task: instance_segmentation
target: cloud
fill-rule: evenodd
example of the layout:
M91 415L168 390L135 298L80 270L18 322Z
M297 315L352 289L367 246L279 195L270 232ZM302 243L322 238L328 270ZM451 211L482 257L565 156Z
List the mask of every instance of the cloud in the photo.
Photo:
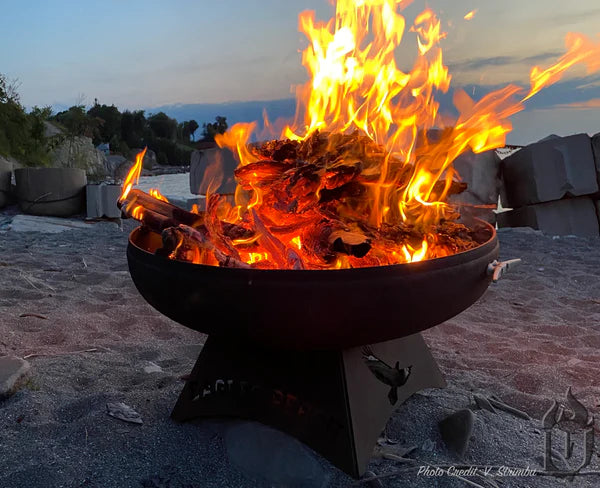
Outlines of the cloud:
M545 107L548 109L600 109L600 98L591 99L563 104L557 104L550 107Z
M570 24L574 24L587 21L594 18L596 16L600 15L600 8L596 8L583 11L575 12L569 12L561 11L559 15L551 15L547 17L544 21L548 21L560 26L563 27Z
M551 51L525 57L519 56L501 56L482 58L477 58L448 64L451 71L465 71L480 70L487 67L505 66L515 64L524 64L531 65L543 62L549 60L553 60L561 56L564 52Z

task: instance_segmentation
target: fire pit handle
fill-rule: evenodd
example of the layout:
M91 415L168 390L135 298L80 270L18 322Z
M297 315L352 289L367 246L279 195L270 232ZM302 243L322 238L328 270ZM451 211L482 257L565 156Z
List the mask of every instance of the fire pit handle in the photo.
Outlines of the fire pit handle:
M521 259L511 259L513 260L501 261L495 260L487 266L487 271L488 275L492 275L492 280L495 284L499 280L501 276L505 273L511 268L521 263Z

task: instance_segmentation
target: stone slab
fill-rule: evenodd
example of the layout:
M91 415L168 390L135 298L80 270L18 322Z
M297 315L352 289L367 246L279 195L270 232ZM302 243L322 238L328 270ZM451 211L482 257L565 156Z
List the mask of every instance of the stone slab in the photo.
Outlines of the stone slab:
M594 202L591 198L581 197L527 206L498 214L498 227L529 227L539 230L549 235L575 235L585 237L599 236L599 225Z
M19 384L29 372L30 368L30 364L25 360L20 358L9 356L0 357L0 398L5 398L15 391Z
M91 224L87 224L83 221L60 218L29 215L24 215L20 214L13 217L8 229L15 232L31 232L56 233L81 228L89 228Z
M229 149L223 148L216 148L203 151L193 151L190 164L190 191L194 194L205 195L210 183L214 180L215 175L222 174L221 184L212 190L216 193L225 194L234 194L236 185L234 171L238 164L237 160Z
M502 195L503 206L507 208L514 208L559 200L566 196L574 197L595 194L598 190L598 186L591 139L587 134L578 134L566 137L554 137L529 145L503 160L502 169L504 184Z

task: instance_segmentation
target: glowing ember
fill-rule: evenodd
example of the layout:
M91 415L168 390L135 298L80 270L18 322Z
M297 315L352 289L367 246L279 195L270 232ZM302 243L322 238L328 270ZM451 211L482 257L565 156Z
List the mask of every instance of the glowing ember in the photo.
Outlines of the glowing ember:
M465 20L472 20L477 12L477 9L475 9L467 13L464 17Z
M315 21L314 11L301 13L298 27L310 40L301 57L311 79L297 90L298 109L295 122L284 128L278 140L255 145L248 144L256 124L237 124L216 139L219 146L230 148L239 159L235 204L207 190L207 208L200 237L202 251L194 250L193 231L183 230L171 257L206 264L219 264L286 269L333 269L415 262L450 255L482 244L475 231L457 223L458 213L446 200L449 195L463 191L451 163L468 148L477 153L503 146L511 127L509 117L525 108L522 103L550 83L556 82L571 65L584 62L590 72L600 70L600 47L578 33L566 36L567 52L555 65L543 70L535 66L531 72L531 90L524 96L521 87L510 85L475 101L463 90L455 90L453 101L460 116L453 119L440 115L436 95L449 89L451 77L444 63L440 42L446 36L435 13L429 8L418 15L409 30L400 12L411 2L399 0L337 0L335 17L326 23ZM417 54L411 71L403 71L396 65L395 52L407 30L416 36ZM124 188L123 200L129 191L130 174ZM475 15L476 9L464 16L468 21ZM236 230L230 237L224 227ZM239 236L240 229L250 235Z

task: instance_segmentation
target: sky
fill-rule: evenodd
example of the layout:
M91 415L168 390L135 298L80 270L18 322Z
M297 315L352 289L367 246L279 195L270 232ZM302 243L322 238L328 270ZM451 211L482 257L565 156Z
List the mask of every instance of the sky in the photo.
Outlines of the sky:
M308 41L297 29L298 15L302 10L315 10L318 19L327 20L334 12L329 0L170 0L29 0L25 2L3 2L0 17L0 73L19 81L19 92L24 105L67 107L76 103L92 104L94 100L124 109L150 108L174 104L182 104L284 99L293 96L292 87L307 80L300 53ZM453 86L469 86L470 93L476 96L490 87L514 82L526 85L531 65L548 66L564 52L564 36L569 31L581 32L597 40L600 32L600 3L596 0L428 0L427 4L439 14L448 35L442 43L445 64L450 68ZM551 94L527 104L527 111L514 117L515 134L511 142L520 143L544 133L600 132L600 76L587 76L583 69L576 69ZM399 65L409 68L413 60L414 40L408 32L399 53ZM404 11L409 23L425 6L425 2L416 0ZM469 21L462 19L466 13L476 9L475 17Z

